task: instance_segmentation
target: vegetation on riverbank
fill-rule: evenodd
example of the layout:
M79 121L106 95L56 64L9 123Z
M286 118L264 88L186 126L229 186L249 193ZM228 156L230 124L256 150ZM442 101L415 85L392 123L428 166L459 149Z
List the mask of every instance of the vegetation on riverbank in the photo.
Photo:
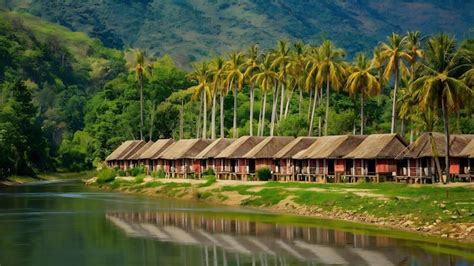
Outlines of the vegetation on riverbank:
M132 178L120 178L100 186L103 188L118 191L209 202L237 206L247 206L261 208L278 212L309 216L340 219L408 230L468 241L474 241L474 186L453 184L448 186L434 185L426 185L422 186L393 183L324 184L304 183L216 181L211 177L206 180L155 179L148 177L144 179Z

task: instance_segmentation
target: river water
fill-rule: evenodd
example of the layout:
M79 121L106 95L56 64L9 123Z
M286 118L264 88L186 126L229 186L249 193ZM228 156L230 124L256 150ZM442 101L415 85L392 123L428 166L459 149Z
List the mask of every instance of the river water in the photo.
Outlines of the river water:
M474 265L474 245L465 245L429 237L334 221L277 215L244 208L230 208L198 203L106 192L90 189L77 182L55 182L32 185L0 188L0 265L224 265L326 265L330 264L355 265Z

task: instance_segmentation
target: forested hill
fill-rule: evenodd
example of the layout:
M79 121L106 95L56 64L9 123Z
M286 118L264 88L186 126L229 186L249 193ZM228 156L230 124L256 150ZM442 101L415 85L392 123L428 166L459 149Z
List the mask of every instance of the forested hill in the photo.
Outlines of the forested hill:
M271 0L164 0L103 0L63 1L39 0L34 1L20 0L0 0L1 7L18 10L25 10L50 21L61 24L71 29L88 33L90 36L99 38L106 46L115 48L132 47L144 48L158 55L169 53L180 63L184 64L209 55L222 53L232 49L239 49L252 43L259 43L263 48L273 47L278 38L299 39L308 42L317 42L324 38L330 38L339 46L346 48L351 53L362 50L368 51L379 41L392 32L404 33L409 30L418 30L424 33L443 32L456 35L457 39L463 39L474 24L474 1L456 0L382 0L378 1L366 0L307 0L301 1Z

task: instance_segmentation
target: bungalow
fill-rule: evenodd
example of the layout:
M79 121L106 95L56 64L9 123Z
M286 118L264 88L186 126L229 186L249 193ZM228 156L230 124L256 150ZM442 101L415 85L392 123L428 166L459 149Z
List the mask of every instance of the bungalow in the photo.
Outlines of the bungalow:
M140 160L141 155L149 149L154 143L153 141L148 141L142 146L134 153L128 157L127 162L130 167L136 167L142 165L143 165L143 161Z
M216 170L216 174L218 179L240 179L243 177L247 177L249 171L255 171L255 165L247 167L246 160L242 157L259 143L266 139L263 137L243 136L236 140L216 156L217 161L216 163L218 166Z
M297 137L282 149L274 155L274 159L279 160L278 167L275 168L274 175L277 181L296 181L296 174L301 171L301 169L297 169L295 164L293 162L292 157L298 153L306 149L314 143L318 139L315 137Z
M141 140L136 140L138 141L131 141L132 143L126 148L122 154L116 158L117 164L118 162L117 166L124 171L134 167L133 163L128 159L132 156L146 144L146 142Z
M161 160L160 155L164 150L175 142L173 139L162 139L158 140L152 145L140 156L140 160L145 166L146 171L148 174L151 172L159 170L164 168L164 163L162 159Z
M183 139L176 142L165 149L159 157L164 160L164 171L168 177L178 177L186 178L190 175L200 174L200 168L195 168L194 159L197 155L209 145L211 144L212 140L208 139Z
M297 178L298 180L327 182L329 178L337 182L342 175L348 174L348 169L352 168L351 161L343 160L343 157L355 149L367 136L339 135L337 136L330 136L318 137L316 141L307 149L296 154L293 158L295 161L296 167L301 169L301 174L297 174Z
M470 183L474 177L474 139L472 139L466 147L460 152L459 156L460 172L459 177L468 180Z
M397 157L397 159L407 159L407 164L399 175L398 179L405 179L409 181L414 180L414 181L423 183L428 182L435 182L440 180L436 170L436 163L438 160L440 169L443 173L445 168L445 162L444 158L446 154L445 143L445 134L434 132L428 132L419 137L416 141L403 150ZM451 177L460 175L460 154L474 137L474 135L450 134L450 171Z
M215 140L195 157L195 168L199 167L200 171L199 172L200 174L212 168L216 173L218 168L222 168L221 164L222 160L216 160L215 157L222 151L230 145L236 140L234 139L219 138Z
M351 152L344 157L345 161L347 162L354 161L350 163L345 164L353 166L349 168L350 172L346 174L350 181L356 182L360 178L371 178L378 182L380 181L380 177L392 178L397 176L397 163L396 156L408 146L404 139L399 134L373 134L368 136Z
M249 176L253 176L260 169L265 168L269 168L273 175L279 167L280 161L274 159L275 154L277 153L292 141L294 140L294 137L267 137L259 143L252 149L242 157L245 161L246 168L246 172Z
M119 167L120 162L119 158L122 158L125 153L129 150L131 145L134 144L134 141L129 140L124 142L118 147L109 155L106 157L105 161L107 166L111 168Z

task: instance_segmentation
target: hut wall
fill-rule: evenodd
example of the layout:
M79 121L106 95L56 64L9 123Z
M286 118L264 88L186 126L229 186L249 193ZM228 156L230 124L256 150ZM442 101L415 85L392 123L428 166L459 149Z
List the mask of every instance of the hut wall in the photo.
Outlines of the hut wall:
M417 160L415 159L409 159L408 162L408 176L417 176Z
M451 158L450 159L450 173L453 174L460 174L460 167L459 158L453 157Z
M355 160L354 159L354 163L355 175L363 175L363 165L362 160L357 160L359 159Z
M192 163L192 168L191 168L194 173L201 173L201 160L193 160Z
M335 162L335 172L338 173L344 173L345 171L345 161L342 159L336 159Z
M239 173L245 173L249 172L247 170L247 160L245 159L238 159L237 162L236 172Z
M376 162L376 173L390 173L395 172L397 171L396 162L395 160L391 159L377 159Z
M272 171L275 171L275 165L273 159L270 159L266 158L264 159L256 159L256 169L257 171L262 168L268 168Z

